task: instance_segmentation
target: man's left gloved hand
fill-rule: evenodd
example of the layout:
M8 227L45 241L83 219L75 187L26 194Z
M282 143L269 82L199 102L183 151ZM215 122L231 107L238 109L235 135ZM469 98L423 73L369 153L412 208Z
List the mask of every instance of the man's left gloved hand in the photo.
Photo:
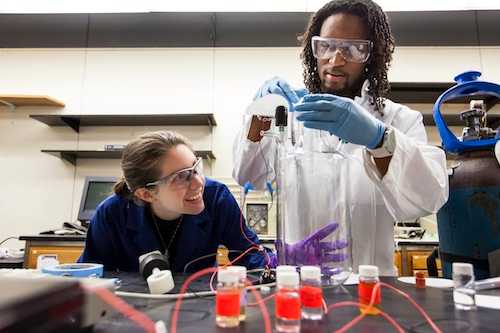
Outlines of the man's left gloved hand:
M350 143L366 146L367 148L374 149L382 140L386 126L362 107L358 105L351 99L329 94L310 94L303 97L301 101L294 106L296 112L301 112L297 119L304 122L304 126L310 128L324 130Z

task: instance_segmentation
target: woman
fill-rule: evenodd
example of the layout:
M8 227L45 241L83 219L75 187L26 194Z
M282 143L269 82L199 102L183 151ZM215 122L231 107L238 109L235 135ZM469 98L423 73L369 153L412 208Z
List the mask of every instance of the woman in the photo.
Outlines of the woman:
M227 187L223 184L203 177L202 159L196 157L190 144L183 136L171 131L146 133L128 144L124 150L121 165L124 177L113 188L114 193L103 201L98 207L91 221L87 236L85 249L78 262L94 262L104 264L106 270L138 271L139 264L138 258L143 254L158 250L162 253L167 253L172 271L184 271L185 266L196 258L216 253L219 245L224 245L231 250L244 251L252 246L252 242L259 244L257 236L246 227L239 206ZM250 268L265 266L267 256L262 252L251 251L238 262ZM194 271L214 265L215 255L188 265L187 271ZM244 237L239 223L243 223Z

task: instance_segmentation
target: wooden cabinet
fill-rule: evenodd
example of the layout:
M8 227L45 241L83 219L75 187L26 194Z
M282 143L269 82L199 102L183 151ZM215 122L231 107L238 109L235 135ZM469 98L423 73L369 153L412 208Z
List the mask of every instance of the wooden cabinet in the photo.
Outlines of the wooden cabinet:
M60 264L71 263L75 263L78 259L83 251L83 246L33 246L29 248L29 251L26 255L25 268L36 268L37 260L40 255L50 255L55 254Z
M424 272L425 276L428 276L427 257L431 255L432 251L418 252L414 252L412 251L407 253L408 259L409 264L410 262L410 269L411 275L415 275L416 273L420 271ZM438 270L438 276L442 276L441 267L441 262L437 258L436 263Z
M57 259L61 264L70 263L75 263L78 259L83 251L85 243L85 236L69 236L47 235L38 235L34 236L22 236L18 239L26 241L25 250L24 268L36 268L38 257L41 255L57 255Z
M397 243L397 249L394 255L394 263L398 270L398 274L401 276L412 276L416 274L416 272L421 271L428 277L427 259L438 245L438 242L421 242L403 241ZM438 276L442 276L441 269L441 263L439 259L436 262L438 272Z
M394 264L397 269L398 276L401 276L402 274L402 262L401 251L395 251L394 256Z

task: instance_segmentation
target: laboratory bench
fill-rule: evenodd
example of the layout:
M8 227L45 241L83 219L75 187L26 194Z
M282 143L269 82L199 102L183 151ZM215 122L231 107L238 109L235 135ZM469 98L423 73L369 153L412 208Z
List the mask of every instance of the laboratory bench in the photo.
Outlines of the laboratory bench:
M440 289L428 287L424 289L417 289L412 285L402 283L393 278L383 278L381 280L394 286L409 294L428 314L443 332L497 332L500 325L500 311L481 307L471 311L455 310L452 293L452 289ZM196 332L264 332L262 316L258 307L247 307L247 319L239 328L231 329L218 328L215 323L215 304L214 297L210 296L184 300L180 309L177 331L181 333ZM408 332L432 332L431 328L415 308L410 305L406 299L387 289L382 290L382 309L391 316ZM357 316L360 311L356 308L340 308L335 310L319 323L303 322L301 332L332 332ZM169 323L175 301L167 301L130 298L124 298L127 302L146 314L154 321L163 320L170 332ZM116 314L101 319L92 331L97 333L110 332L141 332L136 325L123 317ZM105 277L116 277L122 281L120 291L147 292L147 285L139 275L134 273L116 273L106 272ZM391 332L396 330L380 316L368 316L355 326L348 332ZM342 301L357 301L357 286L347 286L342 288L324 288L324 294L327 305ZM197 291L208 290L208 277L196 280L190 287L191 291ZM266 305L270 315L272 327L274 332L274 300L268 300ZM177 291L186 277L186 276L174 276ZM500 290L481 291L481 294L500 296ZM249 300L253 301L252 295Z

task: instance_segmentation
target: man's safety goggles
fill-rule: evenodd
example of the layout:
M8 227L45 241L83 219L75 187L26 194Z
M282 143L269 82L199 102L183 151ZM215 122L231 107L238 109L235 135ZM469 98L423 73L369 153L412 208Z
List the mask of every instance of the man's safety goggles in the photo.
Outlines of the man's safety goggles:
M327 38L316 36L312 36L312 49L314 57L318 59L329 59L335 56L336 52L339 52L344 59L349 62L363 63L368 60L372 47L372 42L368 40L353 40L343 39Z
M191 181L193 175L203 175L203 167L202 160L199 156L196 161L192 167L180 170L161 178L156 181L152 182L146 184L145 187L155 186L157 185L164 184L167 186L171 185L174 188L181 188L188 187Z

